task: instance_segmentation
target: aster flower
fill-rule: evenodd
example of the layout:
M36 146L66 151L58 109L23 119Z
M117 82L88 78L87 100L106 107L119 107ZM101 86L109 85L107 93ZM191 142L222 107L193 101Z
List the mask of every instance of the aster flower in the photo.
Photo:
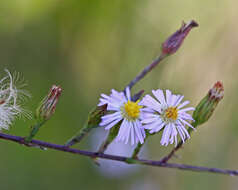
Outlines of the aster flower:
M104 126L106 130L108 130L115 126L116 124L120 123L120 126L118 134L116 138L117 141L121 141L127 144L130 139L131 145L140 142L141 144L144 143L145 133L144 129L140 121L143 115L142 108L139 101L133 102L131 99L130 91L129 88L126 88L126 93L120 92L115 91L117 90L111 90L111 92L110 96L108 96L104 94L101 95L100 103L98 105L100 106L104 104L107 104L107 111L110 111L111 113L101 117L102 121L101 120L100 126Z
M142 100L141 105L145 106L144 111L148 112L144 116L142 123L144 124L144 128L149 130L150 133L155 133L163 129L164 129L161 141L160 140L161 145L165 145L166 147L169 143L171 144L175 143L175 146L177 143L177 134L179 134L183 142L188 138L191 138L186 128L186 126L193 128L189 121L194 121L191 115L185 112L193 110L195 109L193 107L183 108L183 107L190 103L189 101L185 101L182 103L184 96L178 95L173 95L170 90L166 90L166 98L162 90L158 89L159 90L153 90L152 92L156 99L147 94Z
M19 74L17 74L13 76L11 74L8 70L5 70L7 74L7 76L6 76L0 80L0 130L3 129L9 129L9 127L17 116L19 116L23 115L29 117L30 117L29 113L25 110L21 108L20 103L25 100L25 97L30 96L27 92L23 90L16 87L16 83L20 80ZM19 86L22 87L23 85Z

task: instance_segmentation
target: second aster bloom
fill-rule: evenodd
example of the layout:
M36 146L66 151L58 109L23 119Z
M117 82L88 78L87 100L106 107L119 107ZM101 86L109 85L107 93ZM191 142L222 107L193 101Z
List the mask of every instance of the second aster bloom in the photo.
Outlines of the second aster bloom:
M185 108L183 107L190 103L187 101L182 102L184 96L172 94L170 90L166 90L166 97L161 89L153 90L152 92L156 99L155 99L149 95L145 96L142 101L142 105L146 107L144 108L147 112L144 116L142 123L144 124L144 128L149 130L150 133L155 133L163 129L164 129L161 141L161 145L165 145L166 147L169 143L171 144L175 143L176 146L177 142L177 134L179 134L183 142L188 138L191 138L186 128L186 126L193 128L189 121L194 121L191 115L185 112L194 110L194 108L192 107Z
M100 100L99 106L105 104L107 104L107 111L113 112L111 113L101 117L102 121L101 120L100 126L104 126L106 130L108 130L115 126L117 124L121 122L118 134L117 135L116 140L124 142L126 144L130 141L132 145L137 143L140 142L141 144L144 143L145 133L143 126L142 128L141 119L143 114L142 110L142 106L141 106L139 101L133 102L131 99L130 91L129 88L126 88L126 93L122 92L117 92L116 90L112 90L110 96L108 96L104 94L100 95L103 97Z

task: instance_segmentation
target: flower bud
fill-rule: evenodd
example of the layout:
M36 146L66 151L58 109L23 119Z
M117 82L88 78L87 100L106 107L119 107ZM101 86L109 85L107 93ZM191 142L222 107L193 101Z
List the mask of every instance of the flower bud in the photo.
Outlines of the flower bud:
M216 107L224 95L224 91L223 84L219 81L215 83L215 85L209 91L207 95L202 99L196 108L193 114L193 117L195 121L195 126L200 125L204 123L210 118L214 111Z
M162 53L165 55L170 55L176 52L182 44L185 38L193 27L197 27L199 25L193 20L192 20L187 24L183 22L181 28L178 30L167 39L162 45Z
M54 114L56 107L56 105L58 101L62 91L61 87L54 85L53 85L49 92L48 96L44 98L42 102L40 104L36 111L36 118L40 120L45 121L49 119Z

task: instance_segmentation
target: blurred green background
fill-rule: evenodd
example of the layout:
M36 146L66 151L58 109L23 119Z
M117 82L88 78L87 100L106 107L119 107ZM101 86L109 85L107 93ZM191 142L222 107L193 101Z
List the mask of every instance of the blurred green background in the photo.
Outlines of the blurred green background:
M111 88L121 90L132 78L158 55L162 42L172 33L180 27L182 21L196 20L200 26L192 31L179 51L164 61L134 88L133 93L143 88L148 93L155 88L170 89L175 93L182 93L195 106L217 80L223 80L225 88L225 97L209 122L199 128L182 150L178 154L179 158L173 158L173 162L184 163L225 168L237 168L238 152L238 125L237 108L238 78L237 51L238 47L237 4L235 0L224 1L220 0L198 1L184 0L157 0L153 1L131 0L110 1L99 0L0 0L0 49L1 71L5 68L22 73L28 84L27 89L32 95L26 106L29 110L34 110L39 102L47 93L52 84L62 85L63 93L54 116L40 131L36 138L47 141L62 144L76 132L82 125L87 116L88 111L97 104L101 92L108 93ZM141 167L131 172L126 171L122 174L115 177L103 174L103 168L99 169L87 158L51 150L43 151L36 149L29 149L17 144L1 140L0 147L0 189L35 189L56 189L60 190L71 189L109 189L120 190L161 189L172 190L177 189L186 190L215 189L219 190L228 189L238 189L238 179L234 177L213 174L188 172L161 168ZM160 139L159 135L149 139L146 152L148 158L158 159L171 150L174 146L161 147L159 143ZM35 122L27 120L17 120L10 131L3 131L11 134L24 136L28 134L30 125ZM104 137L90 136L77 148L95 150L91 147L92 142L101 142Z

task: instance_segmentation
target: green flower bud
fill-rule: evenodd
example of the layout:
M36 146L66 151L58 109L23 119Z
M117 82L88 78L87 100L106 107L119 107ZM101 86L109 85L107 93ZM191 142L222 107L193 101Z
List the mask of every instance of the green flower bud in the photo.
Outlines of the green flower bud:
M224 95L224 91L223 84L219 81L215 83L215 85L209 91L207 95L203 98L197 106L193 114L193 117L195 121L195 124L192 126L197 126L202 124L206 122L210 118L214 111L216 107Z

